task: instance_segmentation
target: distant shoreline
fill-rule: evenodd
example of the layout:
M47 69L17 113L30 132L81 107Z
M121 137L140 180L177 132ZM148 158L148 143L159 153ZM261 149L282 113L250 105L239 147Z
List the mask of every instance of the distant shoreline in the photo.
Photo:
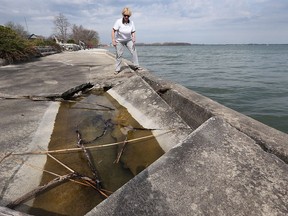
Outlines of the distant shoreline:
M191 43L181 42L165 42L163 43L136 43L137 46L189 46L193 45Z
M210 46L216 45L214 46L232 45L241 46L246 45L244 46L251 45L251 46L258 45L268 45L266 46L273 45L288 45L288 44L283 44L265 43L255 43L237 44L194 44L183 42L167 42L163 43L136 43L137 46L201 46L205 45Z
M236 44L194 44L183 42L166 42L162 43L136 43L136 46L260 46L279 45L283 45L287 46L288 44L276 44L270 43L272 44L258 43L260 44L256 43ZM99 47L113 47L111 43L110 45L104 44L100 44Z

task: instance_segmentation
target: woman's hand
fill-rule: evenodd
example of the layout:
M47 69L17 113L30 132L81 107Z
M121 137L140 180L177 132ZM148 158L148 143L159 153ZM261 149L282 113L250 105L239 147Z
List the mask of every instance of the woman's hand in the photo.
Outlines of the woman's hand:
M117 44L115 40L112 40L112 41L113 46L117 46L115 45Z
M117 42L116 44L115 35L116 30L112 29L111 35L112 39L112 42L113 46L116 46Z
M132 35L132 41L135 45L136 41L136 36L135 32L132 32L131 37Z

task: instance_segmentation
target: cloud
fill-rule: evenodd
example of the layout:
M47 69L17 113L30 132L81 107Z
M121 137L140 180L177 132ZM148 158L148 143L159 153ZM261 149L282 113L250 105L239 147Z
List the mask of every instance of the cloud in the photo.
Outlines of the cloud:
M100 38L103 43L109 43L111 30L114 23L117 18L121 17L121 11L124 6L130 7L133 13L132 18L136 25L138 42L184 41L194 43L232 43L236 42L243 43L288 43L288 1L286 0L179 0L121 0L117 1L113 0L52 0L48 1L30 0L20 0L14 1L6 0L2 0L0 7L0 24L4 24L9 21L26 26L26 22L30 33L41 34L45 36L50 36L53 32L53 18L61 13L67 17L70 23L80 25L98 31Z

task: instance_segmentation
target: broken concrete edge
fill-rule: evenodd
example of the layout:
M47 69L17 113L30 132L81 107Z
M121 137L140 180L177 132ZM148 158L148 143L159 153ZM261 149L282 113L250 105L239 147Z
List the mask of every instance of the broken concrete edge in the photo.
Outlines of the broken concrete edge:
M222 118L238 130L252 138L263 150L276 156L287 163L288 163L288 134L280 131L262 123L252 118L240 113L196 92L174 82L162 79L153 75L149 70L143 68L143 70L134 72L138 75L154 89L169 106L174 109L177 114L192 128L197 128L204 122L213 116L219 116ZM124 61L133 71L133 65L131 61L124 59ZM115 55L107 51L106 54L115 57ZM106 90L113 87L115 85L111 85Z
M186 122L163 100L145 80L138 75L135 75L122 84L114 87L106 92L111 96L121 105L127 109L130 114L143 128L150 129L152 133L155 137L163 151L165 152L169 151L174 145L182 140L188 136L194 129L188 126Z
M212 215L283 215L287 210L286 182L288 166L278 158L262 151L255 141L229 124L222 117L211 117L187 137L187 139L177 145L134 178L89 212L86 216L107 215Z
M209 98L195 92L179 84L164 80L154 76L148 71L144 71L136 73L140 76L169 104L186 122L189 125L194 128L199 126L208 119L213 116L218 116L222 118L232 126L253 139L263 150L276 156L287 163L288 163L288 134L275 129L247 116L229 108Z
M185 120L187 124L197 128L183 141L178 143L150 166L122 187L86 215L112 215L116 213L123 215L127 214L144 215L160 215L187 214L186 210L196 201L198 202L194 209L188 211L207 213L205 209L211 213L236 213L250 212L265 213L266 209L257 207L259 203L265 202L269 208L268 213L282 213L286 207L278 204L285 202L285 182L286 158L287 134L274 129L251 118L226 107L208 98L177 84L157 78L147 71L136 72L141 77ZM198 173L192 170L198 166L189 155L193 152L205 154L209 163L216 162L205 150L206 145L219 162L220 168L214 167ZM195 191L195 185L208 187L212 192L204 194L217 196L216 203L221 201L221 205L213 205L207 206L194 193L200 193L199 197L208 198L212 197L204 197L203 191ZM218 171L224 172L222 176L226 181L218 180L215 188L212 181L202 184L202 175L211 179L211 172L216 174L214 179L217 179ZM256 170L260 169L263 176L269 175L274 176L272 183L266 181L268 177L260 180L252 178L257 177L256 172L251 172L251 167ZM176 196L172 195L178 192L173 189L174 183L180 183L182 191ZM274 187L281 188L281 194L273 196L276 192L270 189ZM241 186L251 188L252 194L241 190ZM231 168L232 161L233 168L230 174L225 173L227 168ZM258 197L253 197L259 190L264 192ZM238 193L231 197L231 191L238 191ZM207 140L199 140L195 137L201 137ZM213 152L217 147L222 151ZM242 157L238 165L237 163L238 157ZM225 189L228 180L230 187ZM184 197L189 198L188 202L182 199ZM241 172L238 176L233 172ZM269 163L269 170L265 169ZM195 179L192 184L190 178ZM183 189L183 185L190 187ZM230 147L234 148L231 154ZM186 156L191 158L185 161ZM204 151L200 152L203 145ZM232 198L237 194L237 199ZM254 180L258 182L255 186ZM178 167L173 170L171 167ZM246 198L251 196L251 200ZM187 147L190 149L188 154Z
M17 211L15 211L11 209L5 207L1 207L0 205L0 215L3 216L29 216L31 215L27 214Z
M195 122L190 114L192 114L191 109L195 109L195 113L201 114L200 115L199 121L196 121L196 125L201 125L207 120L214 116L220 117L232 126L232 127L245 134L257 142L264 145L268 152L270 152L276 155L280 153L279 159L282 157L284 151L284 162L287 157L287 134L276 130L259 122L226 107L212 100L182 86L169 81L166 81L154 76L148 71L135 72L144 79L178 114L190 125L195 125ZM176 105L182 104L186 107L190 109L186 110ZM185 103L180 102L183 100ZM179 101L175 101L176 98Z
M59 102L67 100L71 100L81 96L81 95L85 94L94 89L97 90L101 90L106 91L112 87L111 85L102 85L101 87L97 86L95 88L93 83L87 82L89 83L84 83L75 87L69 89L63 93L61 94L48 94L28 95L14 95L4 94L0 93L0 99L26 99L34 101L57 101Z
M76 94L80 92L82 93L83 92L85 93L86 92L94 86L94 85L89 82L90 83L85 83L70 89L65 92L61 94L61 98L63 98L65 100L71 99Z

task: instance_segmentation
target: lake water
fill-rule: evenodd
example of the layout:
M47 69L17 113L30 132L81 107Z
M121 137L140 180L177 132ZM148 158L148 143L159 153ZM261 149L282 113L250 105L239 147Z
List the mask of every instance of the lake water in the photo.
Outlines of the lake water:
M190 89L208 97L226 106L251 117L268 125L284 132L288 134L288 45L194 45L190 46L137 46L140 65L146 68L160 78L178 83ZM127 50L124 58L131 59ZM114 52L114 48L109 48L110 51Z

